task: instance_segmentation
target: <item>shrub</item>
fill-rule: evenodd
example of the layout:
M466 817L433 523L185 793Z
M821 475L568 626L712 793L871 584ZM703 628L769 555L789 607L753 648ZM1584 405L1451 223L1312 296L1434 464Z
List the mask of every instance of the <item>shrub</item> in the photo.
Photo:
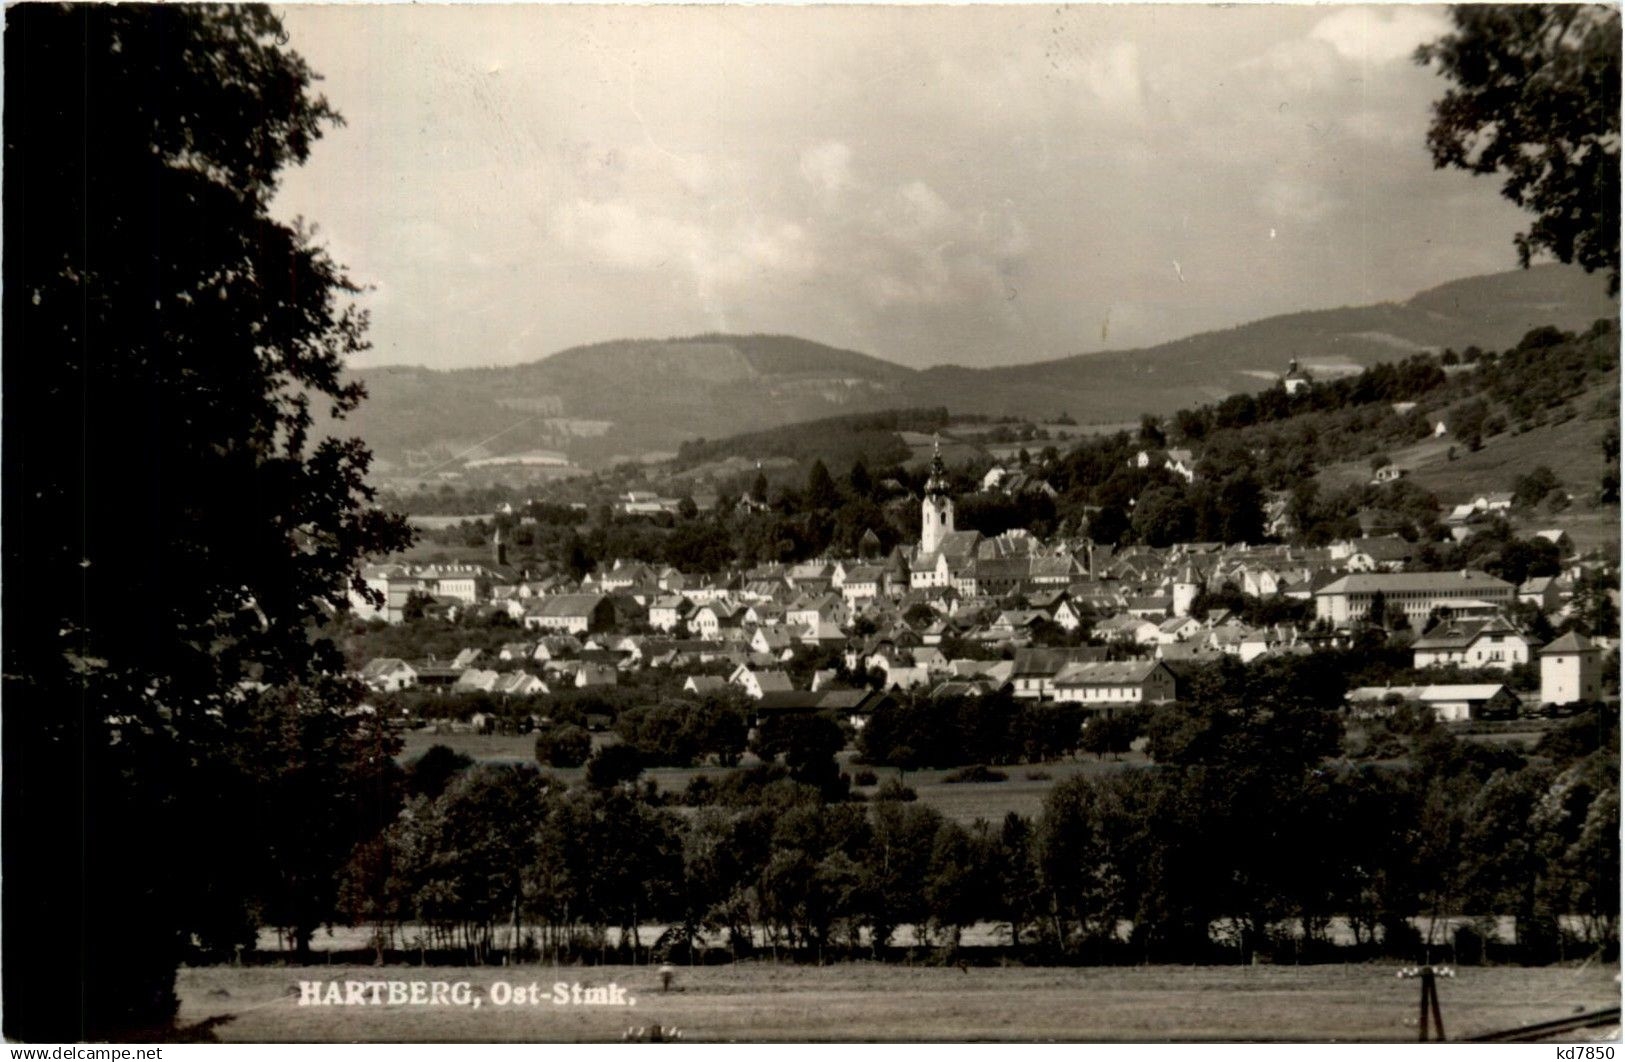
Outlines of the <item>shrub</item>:
M408 792L415 795L424 795L434 798L444 791L452 778L473 765L473 759L442 744L435 744L414 760L408 762L406 766L406 780Z
M1024 776L1027 780L1034 781L1045 781L1053 779L1051 773L1045 770L1028 770Z
M853 784L862 787L877 785L878 779L876 772L870 769L861 769L853 777Z
M874 801L888 801L911 802L917 800L918 794L914 789L904 784L897 777L891 777L881 784L873 796Z
M989 783L1006 781L1008 777L1005 773L995 770L991 770L984 765L978 765L963 767L948 774L943 780L947 784L970 783Z
M582 727L571 724L562 724L549 727L539 732L535 744L535 756L539 764L559 768L569 768L578 767L585 763L591 751L592 743L591 735Z
M637 749L624 744L602 746L587 760L586 783L591 789L604 790L612 789L622 784L635 781L642 772L643 764Z

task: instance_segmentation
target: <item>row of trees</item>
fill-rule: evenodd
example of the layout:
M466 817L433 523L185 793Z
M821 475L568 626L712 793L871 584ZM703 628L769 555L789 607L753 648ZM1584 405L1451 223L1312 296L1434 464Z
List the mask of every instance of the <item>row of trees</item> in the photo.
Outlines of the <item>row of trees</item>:
M1594 714L1538 760L1454 738L1420 718L1405 730L1404 764L1361 767L1323 757L1339 737L1335 720L1284 691L1263 697L1257 684L1233 697L1208 689L1203 704L1153 727L1154 766L1062 781L1034 820L1010 813L1000 824L956 824L892 785L867 804L835 798L780 772L756 770L749 801L717 800L679 816L624 773L566 787L531 768L480 766L454 776L441 793L418 795L377 839L360 847L342 876L341 914L376 927L378 949L464 950L462 958L590 958L651 947L678 958L700 943L744 954L765 947L813 956L882 954L889 944L955 945L970 924L1000 924L1011 946L1048 959L1210 961L1268 951L1306 957L1334 955L1333 923L1345 924L1355 946L1416 959L1440 956L1453 939L1441 928L1446 917L1513 918L1515 955L1536 961L1615 942L1618 912L1617 730Z

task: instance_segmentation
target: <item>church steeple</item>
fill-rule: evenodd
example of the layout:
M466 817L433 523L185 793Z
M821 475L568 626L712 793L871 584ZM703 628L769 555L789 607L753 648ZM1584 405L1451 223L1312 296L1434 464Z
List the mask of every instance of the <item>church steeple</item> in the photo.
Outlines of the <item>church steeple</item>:
M946 496L947 492L946 470L942 460L940 448L940 434L933 434L933 457L928 478L925 485L925 492L927 496Z
M954 505L948 491L948 481L940 450L940 436L934 436L933 447L933 457L922 503L920 549L923 554L935 553L939 548L945 536L954 532Z

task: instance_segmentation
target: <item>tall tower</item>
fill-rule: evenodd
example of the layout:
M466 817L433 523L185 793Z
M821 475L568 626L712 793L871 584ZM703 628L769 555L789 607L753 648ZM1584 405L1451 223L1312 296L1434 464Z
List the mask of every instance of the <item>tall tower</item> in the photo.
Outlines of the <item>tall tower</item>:
M1200 590L1196 575L1188 563L1182 573L1175 579L1172 589L1173 614L1177 617L1185 617L1190 615L1192 605Z
M937 551L946 535L954 531L954 504L948 494L946 474L940 452L940 436L933 440L933 457L922 503L922 518L920 542L921 554L929 554Z
M506 566L507 562L506 546L500 526L498 526L495 531L492 543L493 561L497 567Z

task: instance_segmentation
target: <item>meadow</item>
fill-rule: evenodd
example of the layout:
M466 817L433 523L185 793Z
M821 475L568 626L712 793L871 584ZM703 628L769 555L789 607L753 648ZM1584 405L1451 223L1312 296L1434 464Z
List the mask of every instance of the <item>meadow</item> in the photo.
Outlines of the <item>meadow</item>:
M724 966L677 968L670 992L661 992L657 970L649 966L436 968L312 966L214 967L181 970L178 987L183 1025L208 1024L219 1039L231 1041L500 1041L541 1042L620 1041L632 1027L676 1027L685 1041L1294 1041L1414 1042L1419 982L1398 977L1395 965L1053 968L1049 967L955 968L850 963L818 967L755 962ZM1460 1039L1619 1004L1618 966L1464 968L1439 984L1446 1038ZM467 982L470 1002L462 1006L300 1006L300 981L384 980ZM557 1005L550 1001L554 983L625 988L628 1006ZM497 982L540 989L541 1003L498 1005ZM1617 1037L1617 1027L1594 1034Z
M945 780L953 771L946 769L897 770L893 768L873 768L879 783L894 775L917 792L920 800L964 825L979 819L998 824L1010 810L1034 818L1041 810L1044 798L1055 783L1078 775L1096 775L1150 762L1143 753L1130 752L1117 759L1086 756L1038 765L1015 765L996 768L1007 776L1006 782L952 783ZM534 763L534 736L463 733L435 733L419 730L406 733L402 761L413 759L435 744L442 744L481 763ZM652 768L645 772L663 791L681 794L694 776L726 774L726 769L714 767ZM549 773L571 784L582 779L584 768L547 769ZM866 768L850 762L851 751L839 755L843 770L853 774ZM865 795L874 793L876 786L861 786L855 790ZM595 745L605 743L606 734L595 735ZM743 762L748 766L759 762L748 754Z
M995 768L1007 776L1005 781L974 783L945 781L953 771L946 769L899 770L892 768L872 768L879 783L895 776L916 791L920 800L954 821L967 826L979 819L997 825L1009 811L1036 818L1050 789L1058 782L1080 775L1095 776L1151 763L1143 752L1134 751L1117 758L1088 755L1040 764L1019 764ZM482 734L417 730L405 733L402 762L421 756L431 745L442 744L481 763L535 764L533 735ZM1470 741L1514 747L1527 754L1553 722L1542 720L1523 720L1499 725L1478 725L1488 732L1463 734ZM723 768L712 766L685 768L654 767L644 772L663 791L680 795L695 776L726 774ZM584 768L548 769L548 773L572 784L581 780ZM838 756L843 770L853 775L867 768L853 762L850 749ZM865 796L874 794L876 786L857 786L854 791ZM595 746L616 740L612 735L594 735ZM747 754L743 763L751 766L759 761Z

